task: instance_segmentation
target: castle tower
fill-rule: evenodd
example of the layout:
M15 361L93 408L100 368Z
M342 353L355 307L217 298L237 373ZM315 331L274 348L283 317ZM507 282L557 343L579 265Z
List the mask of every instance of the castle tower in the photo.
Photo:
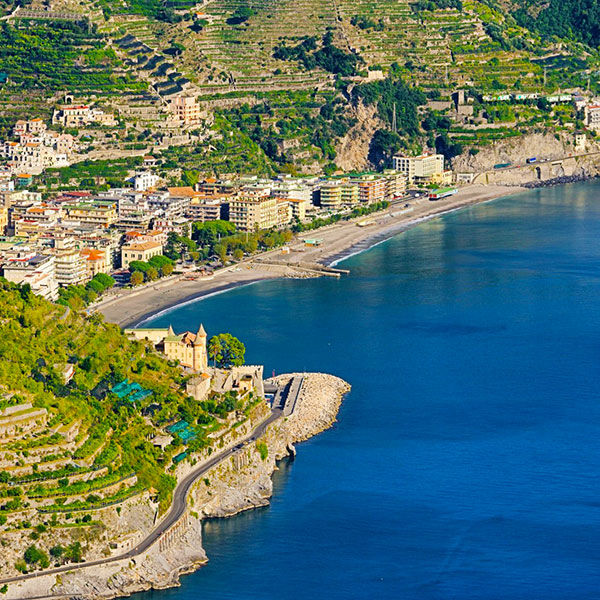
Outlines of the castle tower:
M203 372L208 368L207 347L207 335L201 323L193 343L193 370Z

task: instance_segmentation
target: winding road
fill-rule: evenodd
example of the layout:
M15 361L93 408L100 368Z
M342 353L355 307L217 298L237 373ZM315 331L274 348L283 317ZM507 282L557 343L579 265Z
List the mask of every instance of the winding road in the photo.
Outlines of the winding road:
M103 565L126 559L133 559L146 551L168 530L184 515L187 507L187 496L194 483L203 475L216 465L236 452L244 446L260 438L265 432L268 426L282 416L282 409L275 409L268 418L263 421L246 437L241 440L234 446L218 453L192 471L178 483L173 493L173 500L169 511L164 519L137 546L125 553L115 556L82 563L74 563L59 567L4 579L0 579L0 585L26 580L48 575L52 575L89 567Z

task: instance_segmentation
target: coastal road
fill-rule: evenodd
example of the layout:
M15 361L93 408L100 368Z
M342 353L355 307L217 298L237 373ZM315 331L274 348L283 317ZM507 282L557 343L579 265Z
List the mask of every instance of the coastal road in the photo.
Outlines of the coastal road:
M186 477L179 482L174 491L172 504L167 515L149 535L136 546L127 552L117 556L100 559L88 562L74 563L55 568L0 580L0 585L36 578L41 576L57 574L84 568L103 565L126 559L133 559L142 554L185 514L187 506L187 496L194 483L203 475L216 465L236 452L244 446L257 440L265 433L267 427L282 416L282 410L275 409L269 417L263 421L246 437L241 440L233 447L216 454L196 469L192 470Z

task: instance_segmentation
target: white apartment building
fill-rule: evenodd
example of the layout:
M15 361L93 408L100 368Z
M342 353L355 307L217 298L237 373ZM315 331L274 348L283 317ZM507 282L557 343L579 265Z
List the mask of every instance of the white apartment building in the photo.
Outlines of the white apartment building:
M71 237L55 238L53 252L55 259L55 276L57 283L61 286L66 287L70 285L79 285L83 283L87 280L87 273L84 258L76 245L75 240Z
M155 188L160 180L159 176L149 171L145 171L136 174L133 179L134 187L135 191L145 191L152 188Z
M585 107L584 112L584 122L587 127L591 130L596 132L600 131L600 102L595 104L591 104Z
M187 207L185 211L185 217L193 221L202 222L217 220L221 218L221 207L222 203L221 198L202 197L193 199Z
M50 256L40 255L34 252L24 250L14 256L7 259L3 266L3 275L8 281L19 284L29 284L33 293L41 296L51 301L58 300L58 285L55 276L55 260L54 256Z
M444 158L442 154L425 153L419 156L393 156L393 165L394 169L406 175L409 184L416 183L426 183L437 178L442 178L444 171Z

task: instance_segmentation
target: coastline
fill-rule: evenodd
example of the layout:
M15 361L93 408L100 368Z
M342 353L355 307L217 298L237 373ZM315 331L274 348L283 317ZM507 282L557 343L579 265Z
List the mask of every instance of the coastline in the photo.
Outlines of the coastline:
M296 375L302 375L305 380L294 410L288 417L272 420L255 442L247 444L231 457L220 461L196 478L190 487L183 516L146 550L139 555L123 557L104 564L86 565L59 573L39 573L34 577L9 584L4 597L8 600L27 600L47 598L89 598L95 600L123 597L139 592L180 586L180 575L193 573L209 561L202 545L202 522L207 519L229 517L248 510L268 505L273 492L272 474L277 468L278 461L295 453L294 444L304 441L331 427L336 420L341 403L351 388L348 383L337 377L322 373L293 373L278 376L272 381L285 382ZM259 447L258 440L267 448L266 456Z
M298 277L299 263L310 262L332 267L350 256L360 253L400 233L427 221L464 208L527 191L524 187L493 185L470 185L460 189L453 198L432 202L425 198L403 200L384 211L372 215L368 218L372 223L364 227L358 227L356 223L364 218L341 222L299 235L290 245L292 252L284 256L279 248L251 257L240 263L217 271L212 277L190 281L181 276L132 290L126 290L105 299L91 308L103 314L106 320L124 327L138 326L160 314L164 314L183 305L242 286L284 277ZM305 237L316 237L322 242L318 247L306 248L301 239ZM275 256L278 264L267 264L263 261ZM404 204L410 204L409 208L404 208Z

